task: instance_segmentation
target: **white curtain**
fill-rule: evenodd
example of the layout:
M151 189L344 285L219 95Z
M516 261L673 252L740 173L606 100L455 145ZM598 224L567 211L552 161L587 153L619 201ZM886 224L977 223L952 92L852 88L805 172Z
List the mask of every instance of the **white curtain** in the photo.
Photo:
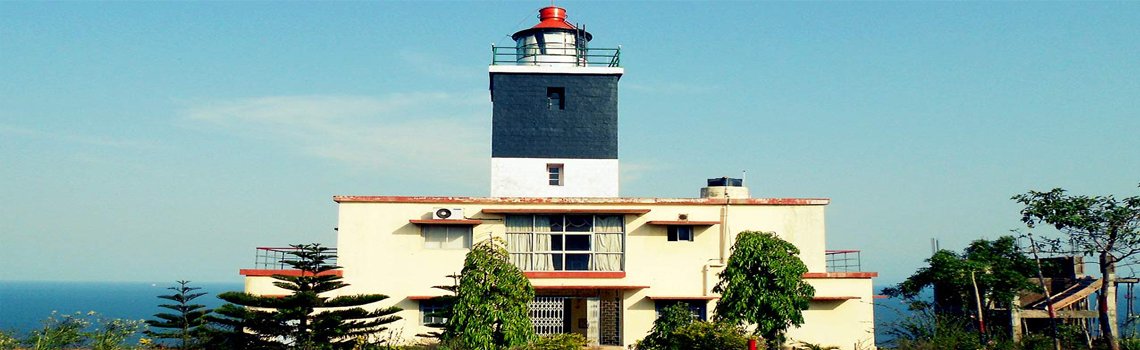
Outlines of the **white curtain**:
M622 271L623 245L623 216L597 216L595 223L595 242L595 252L600 253L595 255L596 263L595 261L596 269L600 271ZM619 253L617 254L599 254L601 253Z
M508 215L505 221L506 226L507 248L510 253L510 261L519 268L525 271L530 270L530 259L532 230L533 226L532 216L526 215Z
M550 217L544 216L534 216L534 251L550 251L552 247L551 245L550 226ZM550 271L554 269L553 261L550 254L538 253L534 255L534 262L533 269L537 271Z

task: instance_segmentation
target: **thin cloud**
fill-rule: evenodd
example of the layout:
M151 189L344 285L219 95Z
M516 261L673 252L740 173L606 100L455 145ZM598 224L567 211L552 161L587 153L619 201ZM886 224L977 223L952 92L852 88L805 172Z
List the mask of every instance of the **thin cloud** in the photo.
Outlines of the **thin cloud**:
M401 50L398 53L400 59L409 67L422 74L452 78L472 78L480 76L480 72L485 72L485 70L473 69L469 66L462 66L445 62L446 58L442 56L429 54L408 50Z
M334 95L274 96L211 102L188 108L185 116L191 121L208 125L246 137L273 143L300 154L342 162L349 166L382 167L398 166L413 169L429 169L434 166L463 164L473 167L483 163L489 141L489 99L484 92L458 94L433 92L429 93L403 93L378 96L340 96Z
M711 86L671 82L661 82L659 83L648 84L628 83L623 83L622 87L638 91L660 93L684 93L688 94L705 93L713 92L719 89L717 86Z
M83 135L60 131L45 131L0 123L0 134L13 135L59 142L92 146L122 148L148 148L148 143L131 140L121 140L97 136Z

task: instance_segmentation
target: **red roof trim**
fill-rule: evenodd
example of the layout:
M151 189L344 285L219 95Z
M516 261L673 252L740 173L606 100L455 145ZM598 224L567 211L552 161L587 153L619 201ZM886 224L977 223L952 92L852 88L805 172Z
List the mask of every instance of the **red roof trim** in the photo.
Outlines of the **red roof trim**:
M673 226L681 225L704 226L710 226L720 224L720 221L648 221L647 224L652 225L675 225Z
M552 278L622 278L626 277L626 272L622 271L540 271L531 271L529 272L524 272L524 275L529 278L539 279Z
M608 286L600 285L572 286L559 286L552 285L548 286L533 286L534 289L539 290L573 289L588 289L619 290L642 289L647 289L651 287L647 286L641 286L619 285L612 285Z
M813 301L844 301L848 300L861 299L861 297L851 296L817 296L812 298Z
M878 272L837 272L815 273L809 273L804 273L803 278L808 279L817 279L834 278L838 279L847 278L871 278L878 277Z
M884 295L875 295L874 294L873 299L885 299L889 298L888 296Z
M653 300L715 300L721 298L718 296L647 296L648 299Z
M685 205L726 205L726 200L717 198L621 198L565 197L442 197L420 196L334 196L333 200L340 203L424 203L469 204L581 204L585 205L596 204L634 204ZM830 203L830 199L816 198L748 198L727 200L730 205L826 205Z
M291 276L302 276L302 270L266 269L240 269L238 274L245 276L257 277L264 276L280 275ZM343 278L343 270L330 270L332 271L327 271L317 274L322 276L327 275L335 275Z
M414 219L409 221L410 223L415 224L421 224L444 225L478 225L484 222L481 220L442 220L434 219L426 220Z
M408 296L407 299L412 300L429 300L434 298L441 297L442 296Z
M604 209L584 209L580 208L564 209L517 209L513 208L509 209L497 208L492 209L483 209L481 212L489 214L501 214L524 213L590 213L613 214L642 214L650 212L652 209L614 209L610 208Z

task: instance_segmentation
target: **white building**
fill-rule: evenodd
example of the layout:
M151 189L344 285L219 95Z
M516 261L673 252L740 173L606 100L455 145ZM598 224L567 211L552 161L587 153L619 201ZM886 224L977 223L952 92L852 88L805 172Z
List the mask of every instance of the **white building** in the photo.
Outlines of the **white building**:
M803 277L816 288L816 295L805 315L806 324L789 332L790 339L850 349L874 348L872 278L878 275L843 263L856 251L826 251L825 199L752 198L739 179L711 179L698 198L619 198L617 146L617 85L623 73L618 49L587 48L591 35L567 23L563 8L542 8L538 26L515 33L516 47L496 48L495 63L489 70L494 105L491 197L335 196L339 204L338 249L340 273L351 286L336 292L347 294L379 293L391 296L384 304L403 308L400 323L393 325L408 342L421 341L413 335L429 331L427 314L439 306L427 300L444 292L431 286L452 284L446 276L459 272L471 242L498 236L507 241L512 261L530 278L538 296L531 305L534 324L539 333L582 333L595 345L625 347L647 335L660 307L684 302L701 318L710 318L718 296L712 292L736 234L744 230L771 231L798 247L810 272ZM242 270L248 292L265 295L284 294L268 276L275 273L297 273L268 266ZM267 254L280 249L260 248Z

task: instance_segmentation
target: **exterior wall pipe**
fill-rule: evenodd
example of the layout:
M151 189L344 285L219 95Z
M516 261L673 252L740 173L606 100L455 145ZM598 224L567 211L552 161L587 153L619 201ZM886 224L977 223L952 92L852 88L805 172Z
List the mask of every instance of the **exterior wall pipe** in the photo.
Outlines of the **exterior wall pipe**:
M714 276L711 271L712 268L722 268L726 266L725 264L721 263L706 263L702 268L703 275L702 296L709 296L710 292L712 288L710 281L710 279ZM708 259L711 261L715 261L720 259Z

